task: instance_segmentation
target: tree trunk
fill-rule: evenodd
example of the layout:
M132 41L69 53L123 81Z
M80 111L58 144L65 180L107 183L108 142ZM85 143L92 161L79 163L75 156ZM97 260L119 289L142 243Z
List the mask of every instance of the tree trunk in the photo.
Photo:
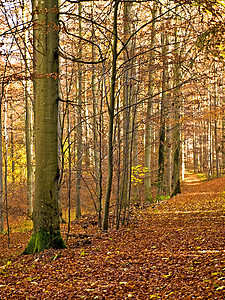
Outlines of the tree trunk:
M33 162L33 128L32 109L33 109L30 95L31 83L28 79L25 79L24 84L25 109L25 131L26 149L27 171L27 210L28 216L32 216L33 206L33 183L34 179ZM24 50L25 70L25 77L28 77L29 68L31 64L27 49L25 46ZM22 18L25 25L27 21L27 7L24 0L23 2L22 11ZM24 38L25 43L29 43L29 31L25 29Z
M147 104L146 124L145 131L145 147L144 160L145 174L144 181L145 197L145 201L148 201L153 202L153 199L151 191L151 171L152 139L152 126L151 121L153 108L152 99L153 94L154 90L154 65L155 61L154 54L154 50L150 52L149 59L148 90L148 96L149 98ZM155 26L155 22L154 20L156 16L156 6L154 1L154 5L152 11L152 19L153 21L151 31L151 36L150 49L153 49L155 42L156 33Z
M83 154L82 133L82 67L79 63L78 68L78 104L77 123L78 121L77 128L77 167L76 188L76 219L79 219L81 216L81 199L80 191L81 187L82 171L82 158ZM82 42L80 38L79 43L79 57L81 60L82 54ZM82 35L82 28L81 19L80 17L79 20L79 37L83 36ZM78 8L78 15L81 17L82 6L80 2L79 1Z
M174 34L175 40L175 49L174 76L174 87L175 85L174 98L173 104L174 110L174 115L175 123L173 133L173 140L174 144L173 155L173 185L172 196L174 196L181 192L180 183L180 176L181 154L181 148L180 127L180 107L182 102L180 98L180 95L178 86L180 85L181 75L179 56L179 51L178 53L179 46L178 41L177 26L175 26Z
M208 180L210 180L213 175L213 151L212 142L213 144L212 139L212 127L211 114L210 114L210 118L208 122L208 150L207 148L208 152ZM210 111L211 113L211 103L209 104L210 106Z
M5 115L4 119L5 139L5 167L4 182L5 188L4 192L5 204L6 217L7 229L8 243L8 247L10 244L10 227L9 223L8 198L8 154L9 138L7 125L8 109L8 103L6 98L5 103Z
M0 86L0 233L2 233L4 229L4 225L3 210L3 203L4 205L3 196L3 164L2 147L2 91Z
M215 114L214 119L214 143L216 158L215 162L216 166L216 176L218 179L220 175L220 171L219 154L218 135L218 118ZM214 108L216 112L217 107L220 107L220 104L218 99L217 98L219 97L217 92L217 88L215 85L214 107Z
M225 114L223 111L222 122L222 163L223 173L225 173Z
M193 125L193 161L194 173L197 173L198 171L198 158L197 143L196 128L196 124L194 120Z
M160 113L160 122L159 139L159 143L158 164L158 180L157 193L157 197L159 197L164 194L165 188L164 184L165 160L165 141L166 133L165 135L166 127L166 110L167 96L168 80L167 67L168 69L167 57L166 59L167 51L166 38L164 30L164 25L162 26L161 39L162 51L163 59L162 84L162 90Z
M182 131L181 136L182 134L181 147L181 177L184 182L185 176L185 169L186 165L185 156L185 140L183 130Z
M35 61L34 70L34 85L35 107L35 154L36 160L35 183L35 194L33 214L33 234L23 254L28 254L40 252L47 248L65 248L66 246L61 236L59 224L58 189L59 170L58 165L58 71L58 55L57 51L58 45L58 10L58 0L52 0L44 1L38 0L33 0L32 4L35 23L34 24L34 57Z
M129 190L128 192L129 184L129 178L130 156L130 144L131 142L130 137L130 132L131 128L130 119L131 107L130 109L131 93L131 63L129 60L131 53L131 42L128 42L124 50L124 68L123 81L124 79L123 88L123 119L122 130L123 134L122 139L123 139L122 150L122 156L123 154L122 163L123 161L121 173L120 194L120 205L122 209L123 207L124 212L123 223L125 219L126 208L128 204L128 200ZM123 41L125 45L131 33L131 22L130 24L132 3L128 2L124 2L123 21Z
M96 67L93 63L92 68L92 86L93 108L93 142L94 160L95 176L95 180L97 204L98 224L99 228L101 228L102 224L102 215L101 217L102 209L102 198L101 177L101 166L100 155L101 151L100 144L101 136L100 138L101 132L99 135L99 126L101 122L101 121L98 117L99 110L98 109L99 104L98 103L97 81L96 74ZM96 59L95 51L95 47L92 43L92 61L94 62ZM92 24L92 42L96 41L95 40L95 30L93 22ZM94 1L92 1L92 18L93 20L94 5ZM99 120L99 125L98 123Z
M10 119L11 123L10 142L10 151L11 167L11 171L12 187L12 193L14 192L15 178L15 165L14 148L14 140L13 123L13 112L11 112Z
M116 72L117 56L117 17L119 2L121 1L116 0L114 6L113 32L113 56L111 76L110 91L110 101L108 109L109 118L108 137L108 174L106 191L105 200L104 210L103 223L103 230L108 230L109 207L110 201L113 173L113 135L114 119L115 97Z

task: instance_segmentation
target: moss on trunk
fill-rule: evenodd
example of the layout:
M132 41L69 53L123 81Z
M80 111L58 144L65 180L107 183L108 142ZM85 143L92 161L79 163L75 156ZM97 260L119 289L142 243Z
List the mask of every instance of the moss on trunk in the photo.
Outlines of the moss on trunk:
M51 230L48 231L43 229L38 232L33 234L26 248L22 253L23 255L39 253L45 249L53 248L54 249L65 249L66 245L60 233L60 230L55 231Z

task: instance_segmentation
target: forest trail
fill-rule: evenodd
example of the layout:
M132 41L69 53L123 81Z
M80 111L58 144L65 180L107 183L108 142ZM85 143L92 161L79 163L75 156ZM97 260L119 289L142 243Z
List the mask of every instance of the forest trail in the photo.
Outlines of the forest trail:
M225 177L202 183L197 176L189 175L182 187L183 192L175 197L144 209L134 209L129 226L116 231L112 230L107 233L97 233L96 227L90 225L86 230L74 226L73 230L74 236L70 237L67 243L69 247L65 250L47 250L35 256L19 256L15 254L7 259L10 261L0 268L0 299L144 299L225 299ZM27 240L22 237L11 249L17 248L20 252ZM83 240L76 230L91 237Z

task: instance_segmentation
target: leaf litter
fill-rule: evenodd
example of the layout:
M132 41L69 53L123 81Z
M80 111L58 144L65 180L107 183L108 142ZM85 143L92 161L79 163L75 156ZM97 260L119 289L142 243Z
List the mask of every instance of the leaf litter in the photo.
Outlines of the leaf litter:
M7 248L3 242L0 246L0 299L144 299L225 299L225 195L224 191L225 177L206 182L196 181L196 177L191 175L183 187L183 192L175 197L154 205L147 205L144 209L137 208L133 210L130 225L117 231L99 232L95 224L84 229L82 226L72 226L71 234L68 238L68 249L62 250L46 250L39 254L26 256L19 255L29 239L31 232L14 233L11 238L11 249ZM195 180L194 185L190 180ZM89 221L87 216L85 222Z

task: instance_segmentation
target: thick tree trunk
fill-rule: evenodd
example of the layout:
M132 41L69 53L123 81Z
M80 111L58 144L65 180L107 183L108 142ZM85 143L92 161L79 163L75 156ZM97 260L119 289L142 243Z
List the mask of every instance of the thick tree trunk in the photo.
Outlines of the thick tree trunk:
M34 81L35 109L35 152L36 160L35 183L35 194L33 214L33 234L28 245L22 254L27 254L39 252L47 248L65 248L66 246L60 234L59 219L58 194L58 181L59 177L58 158L58 64L58 56L57 52L58 44L58 31L56 30L58 25L58 0L53 0L43 1L37 0L33 0L34 26L34 52L35 58Z

